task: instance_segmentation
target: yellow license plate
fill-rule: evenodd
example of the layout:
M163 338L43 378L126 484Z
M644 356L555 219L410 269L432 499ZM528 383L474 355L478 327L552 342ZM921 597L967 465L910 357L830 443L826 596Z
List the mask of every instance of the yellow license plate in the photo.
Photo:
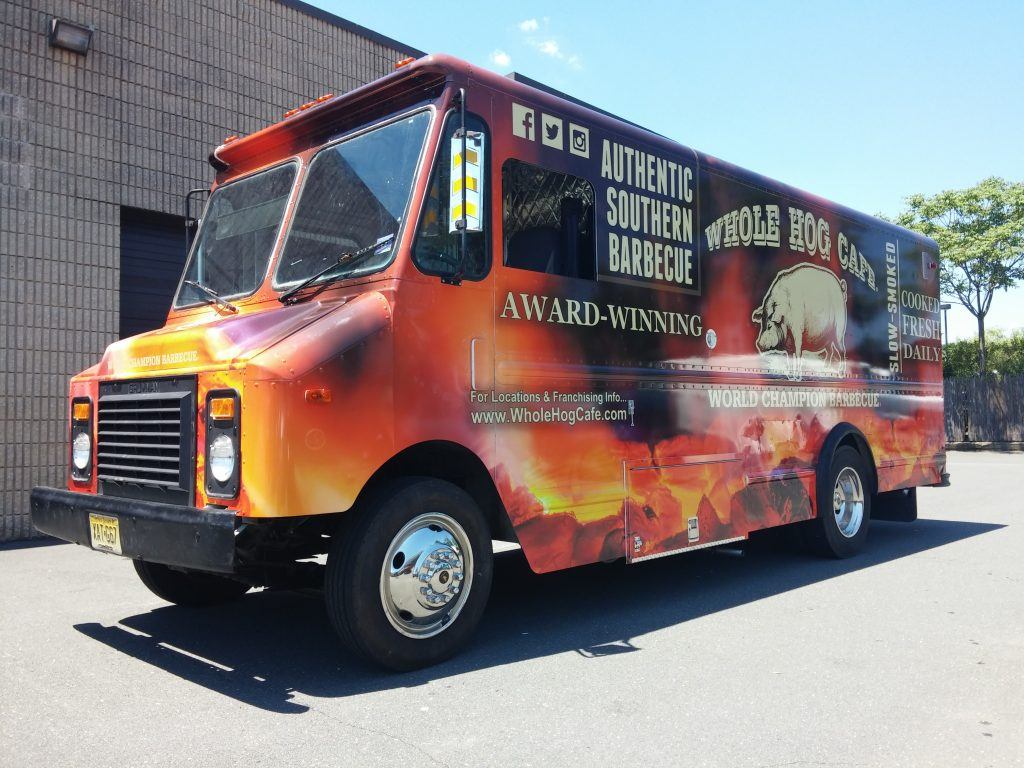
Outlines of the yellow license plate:
M91 545L94 549L120 555L122 553L118 519L111 517L90 512L89 517Z

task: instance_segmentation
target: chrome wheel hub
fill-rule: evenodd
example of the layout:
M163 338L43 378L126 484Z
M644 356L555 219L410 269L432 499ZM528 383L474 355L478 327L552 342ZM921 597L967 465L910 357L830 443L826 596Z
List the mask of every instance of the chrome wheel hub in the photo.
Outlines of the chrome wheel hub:
M864 495L863 488L859 475L850 467L844 467L837 477L833 493L833 510L839 531L845 538L852 538L857 534L861 527L864 515Z
M380 596L385 613L392 626L406 636L417 638L431 637L443 631L455 618L461 610L471 589L473 564L472 549L465 531L454 519L442 513L428 513L414 518L398 532L387 551L382 567L380 586Z

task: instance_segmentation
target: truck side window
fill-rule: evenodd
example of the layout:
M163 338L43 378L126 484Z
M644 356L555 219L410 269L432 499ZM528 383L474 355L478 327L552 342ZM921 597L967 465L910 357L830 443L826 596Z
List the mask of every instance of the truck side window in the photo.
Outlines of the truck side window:
M449 225L451 139L460 125L460 115L453 111L448 116L441 138L430 185L426 193L413 250L413 261L423 273L445 277L457 273L461 233L451 232ZM488 228L485 219L484 232L467 232L467 253L462 276L466 280L481 280L489 270ZM466 114L466 126L470 132L481 132L488 138L486 124L475 115ZM489 172L485 177L482 199L484 212L489 211ZM489 140L485 140L485 155L489 154ZM483 167L488 168L486 156Z
M585 179L532 165L510 158L502 166L503 201L504 263L509 267L591 280L596 277L596 256L593 219L594 211L594 189Z

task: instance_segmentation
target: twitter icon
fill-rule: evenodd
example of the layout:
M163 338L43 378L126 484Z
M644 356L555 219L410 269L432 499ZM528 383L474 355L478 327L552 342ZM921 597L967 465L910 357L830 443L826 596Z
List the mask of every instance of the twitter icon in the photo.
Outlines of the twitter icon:
M555 148L559 150L564 150L563 133L563 119L546 114L542 114L541 136L543 145Z

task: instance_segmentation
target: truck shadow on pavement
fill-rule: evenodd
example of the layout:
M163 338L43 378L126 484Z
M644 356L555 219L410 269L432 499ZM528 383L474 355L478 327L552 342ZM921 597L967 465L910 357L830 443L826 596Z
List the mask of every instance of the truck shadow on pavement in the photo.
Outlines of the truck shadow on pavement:
M647 633L999 529L1002 525L923 519L911 524L874 522L865 553L846 561L815 559L794 549L782 535L755 541L741 555L707 550L626 567L622 562L584 567L545 575L533 575L519 551L497 556L494 585L489 605L474 642L458 657L429 669L403 674L386 673L349 656L335 641L319 592L255 592L228 606L198 609L168 606L125 618L111 627L92 622L74 625L80 633L175 676L272 713L303 713L310 708L295 697L333 698L420 685L429 681L544 656L572 651L590 659L641 651L632 640Z

